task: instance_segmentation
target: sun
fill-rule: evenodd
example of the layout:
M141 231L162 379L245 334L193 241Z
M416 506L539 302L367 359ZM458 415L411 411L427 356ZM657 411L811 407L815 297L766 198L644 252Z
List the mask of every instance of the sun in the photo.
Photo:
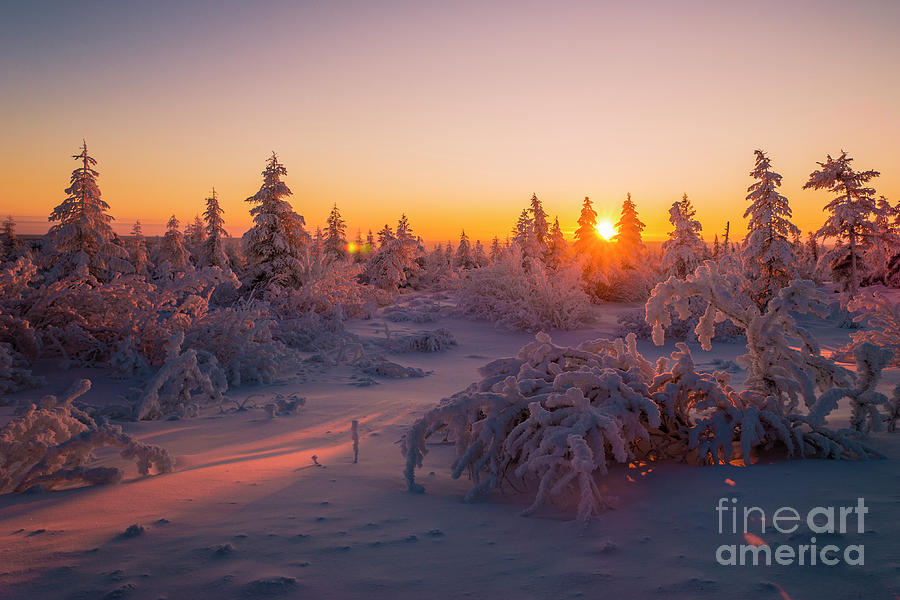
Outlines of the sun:
M609 241L617 234L616 230L612 223L608 221L601 221L596 224L596 230L599 236L605 240Z

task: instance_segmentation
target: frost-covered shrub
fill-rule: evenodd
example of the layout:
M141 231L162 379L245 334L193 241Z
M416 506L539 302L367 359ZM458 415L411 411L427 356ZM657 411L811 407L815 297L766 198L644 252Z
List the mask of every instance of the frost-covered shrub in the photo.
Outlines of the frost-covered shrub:
M382 314L385 319L394 322L407 322L424 323L437 321L441 316L443 308L433 295L430 297L414 297L399 301L384 309Z
M228 387L226 374L222 370L212 354L190 348L182 351L184 334L180 332L171 334L166 347L166 359L159 371L151 378L140 393L135 406L135 417L139 420L153 420L171 416L180 417L196 415L202 403L221 401L224 393Z
M29 388L38 388L44 384L44 378L33 375L28 360L10 344L5 342L0 342L0 393L6 394Z
M692 298L689 302L690 315L685 319L680 318L676 312L670 308L670 323L664 327L665 339L684 341L696 341L697 337L694 331L706 308L706 303L696 298ZM638 339L652 339L652 327L647 323L644 309L622 312L618 317L615 333L618 337L624 337L633 332ZM731 341L739 336L743 336L743 330L729 321L715 323L715 332L712 339L716 341Z
M672 277L656 286L645 307L646 319L653 327L653 343L662 344L665 337L665 327L671 324L670 305L682 319L690 315L690 299L697 297L703 299L708 305L694 330L704 350L710 350L716 323L729 320L745 332L748 354L738 358L738 363L749 371L744 385L753 394L778 414L787 415L795 412L801 396L808 408L816 401L816 390L826 391L832 387L846 387L852 374L822 356L818 344L811 333L797 323L794 314L811 314L825 319L831 312L826 298L808 281L796 280L773 297L764 313L736 287L734 281L720 272L717 264L708 260L683 281Z
M333 312L337 306L346 317L369 317L374 310L375 300L375 290L359 283L357 279L363 269L360 265L335 259L330 256L316 257L308 252L304 257L302 275L304 283L297 287L271 289L265 296L280 316L286 318L295 318L311 312L318 313L326 313Z
M39 407L32 405L21 415L0 429L0 493L21 492L38 485L48 490L61 485L83 484L92 485L118 482L123 474L120 469L112 467L89 467L93 450L106 446L120 447L122 458L136 460L139 473L147 476L154 468L159 474L173 471L174 461L167 451L159 447L139 442L117 427L104 423L99 423L74 405L73 401L90 389L90 380L81 380L59 402L55 396L46 396Z
M552 272L548 271L539 260L522 259L521 253L514 249L504 255L492 265L470 271L460 286L457 309L464 316L491 321L511 329L533 331L544 329L576 329L590 320L590 305L587 297L582 290L578 273L570 268Z
M882 371L892 359L893 351L868 342L855 345L853 350L857 368L855 381L852 387L834 387L824 393L811 408L809 417L812 423L824 422L825 416L836 408L838 401L845 397L851 400L851 427L858 432L881 431L883 418L877 407L884 405L891 406L888 397L876 390ZM889 415L884 420L892 424L894 415Z
M184 346L212 354L221 369L225 371L229 385L236 386L251 382L270 383L285 369L297 364L296 353L281 342L274 339L272 333L273 319L263 303L244 303L233 307L218 309L210 312L198 320L185 336Z
M555 346L544 332L512 358L498 359L479 369L483 379L440 403L411 426L401 443L406 462L405 475L410 492L424 491L415 480L415 470L422 466L429 437L441 433L456 446L457 456L451 468L454 479L466 472L475 483L465 497L472 501L507 482L514 487L535 489L535 500L524 512L530 513L552 500L577 504L578 517L584 521L607 504L596 477L607 475L610 463L654 459L692 460L701 464L728 462L738 456L750 465L755 448L780 446L789 456L849 457L862 459L880 455L857 440L836 433L822 426L830 406L821 405L822 413L806 416L787 410L779 398L792 396L798 389L775 364L753 372L772 376L773 396L760 393L765 388L759 380L741 394L730 386L728 373L698 373L687 345L679 343L669 359L661 358L655 365L639 355L634 334L625 339L586 341L575 348ZM702 321L701 339L708 343L710 321ZM767 331L767 324L757 320L751 327ZM774 300L769 310L782 311ZM785 291L778 298L786 305ZM805 373L796 365L795 373ZM824 365L815 366L829 373Z
M865 325L866 329L852 333L850 344L842 350L842 355L852 355L855 348L866 343L871 343L892 350L893 354L890 365L895 366L900 366L900 300L893 300L885 293L872 293L865 295L861 295L849 303L848 309L857 313L853 316L853 322Z
M389 346L392 351L401 353L416 352L441 352L457 345L457 341L449 330L441 328L433 331L426 331L400 336L392 336L389 341Z

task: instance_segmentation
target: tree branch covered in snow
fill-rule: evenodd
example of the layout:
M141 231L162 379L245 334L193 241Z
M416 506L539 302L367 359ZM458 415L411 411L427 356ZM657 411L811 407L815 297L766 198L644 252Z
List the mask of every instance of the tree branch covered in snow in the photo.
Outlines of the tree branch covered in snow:
M458 450L450 471L455 479L466 472L474 482L465 499L474 500L507 483L535 488L534 502L524 511L527 515L551 501L576 505L579 520L587 520L607 504L596 477L608 474L609 464L651 459L692 460L701 464L728 462L738 456L750 465L755 448L779 446L790 456L868 458L880 455L856 439L825 429L820 419L793 413L797 395L807 391L789 378L794 373L808 379L809 387L824 383L820 370L836 381L840 372L827 366L815 348L807 347L793 355L783 340L776 340L776 332L788 328L795 336L805 336L788 315L789 310L817 310L819 305L803 306L804 283L783 290L763 316L752 302L737 303L726 286L716 281L712 262L712 278L694 275L683 281L672 279L658 287L648 304L648 315L667 314L662 309L668 301L682 302L695 293L705 294L712 308L697 330L706 341L710 324L721 314L747 324L751 358L764 362L752 368L756 382L740 394L729 385L727 373L698 373L687 345L679 343L671 356L652 364L638 353L634 334L625 339L587 341L574 348L555 346L544 332L520 350L516 357L496 360L478 370L484 379L445 400L414 423L403 438L401 450L406 459L404 474L410 491L420 492L424 489L415 479L415 471L422 466L429 438L441 432ZM774 343L771 353L759 354L765 342ZM779 359L788 363L782 367L765 361ZM875 384L860 383L866 391Z
M86 413L72 403L91 388L90 380L81 380L72 387L59 402L55 396L47 396L41 402L41 408L32 405L20 416L0 429L0 493L23 492L36 485L49 489L63 485L78 483L92 485L118 482L123 474L120 469L111 467L90 467L93 450L107 446L119 447L123 458L135 460L140 474L147 475L153 470L159 473L172 472L175 463L167 451L159 447L139 442L118 428L104 423L99 424Z

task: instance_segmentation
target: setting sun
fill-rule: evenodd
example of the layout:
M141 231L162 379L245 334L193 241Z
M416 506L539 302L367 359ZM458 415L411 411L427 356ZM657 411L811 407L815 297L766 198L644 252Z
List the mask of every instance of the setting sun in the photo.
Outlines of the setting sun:
M599 236L605 240L609 241L617 234L616 230L612 223L608 221L603 221L596 224L596 229Z

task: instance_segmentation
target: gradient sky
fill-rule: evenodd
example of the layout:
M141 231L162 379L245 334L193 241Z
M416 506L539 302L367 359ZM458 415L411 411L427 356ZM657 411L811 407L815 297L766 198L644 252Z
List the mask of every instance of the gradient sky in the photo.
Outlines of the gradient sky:
M211 185L219 191L229 231L238 235L250 225L245 198L257 191L265 158L275 149L286 166L294 207L314 229L337 201L353 236L358 228L376 230L406 211L416 232L429 241L456 238L463 227L474 238L504 237L534 191L567 232L573 231L583 197L590 195L602 216L615 219L626 192L631 192L651 240L666 236L668 206L686 191L695 203L707 241L729 220L740 233L754 148L768 150L794 209L796 224L806 231L820 226L825 194L799 190L817 161L846 149L859 167L879 169L878 192L900 201L900 35L900 2L641 2L367 2L0 2L0 213L16 215L22 232L45 232L47 215L62 199L82 136L99 162L101 188L122 233L139 217L152 235L173 211L185 222L200 212Z

